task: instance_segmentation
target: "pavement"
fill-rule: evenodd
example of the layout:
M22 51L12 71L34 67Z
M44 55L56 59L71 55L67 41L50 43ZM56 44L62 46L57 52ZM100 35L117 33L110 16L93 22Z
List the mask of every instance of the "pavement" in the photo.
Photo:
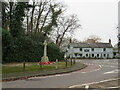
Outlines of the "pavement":
M86 68L72 72L59 74L46 76L34 77L29 78L22 80L11 81L7 82L3 82L2 84L3 88L69 88L74 87L72 88L77 88L86 87L84 86L89 84L91 88L106 88L110 87L111 84L108 84L108 80L112 80L114 81L109 81L115 86L111 86L114 87L118 87L119 89L119 85L116 84L119 83L115 80L115 82L113 79L117 79L118 77L118 71L119 73L118 66L118 61L113 59L107 60L109 59L101 59L93 60L88 59L84 60L77 60L77 62L79 62L84 63L88 65ZM106 86L102 86L102 84L106 82L102 82L105 81L107 81L106 84L103 84ZM89 86L85 86L87 87ZM98 83L95 83L96 82Z

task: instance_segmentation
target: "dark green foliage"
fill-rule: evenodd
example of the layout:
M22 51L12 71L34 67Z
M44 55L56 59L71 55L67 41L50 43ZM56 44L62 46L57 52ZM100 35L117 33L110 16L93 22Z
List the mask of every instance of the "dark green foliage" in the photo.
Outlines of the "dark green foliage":
M2 41L3 55L2 53L3 57L3 63L16 62L24 62L22 61L31 62L38 62L40 61L42 56L43 56L43 47L44 47L42 43L40 42L35 41L31 40L28 36L26 36L19 38L13 38L10 33L6 30L2 30L3 32L2 36L4 37L2 39L3 43ZM50 61L55 61L56 59L61 60L63 59L63 54L60 50L58 46L57 46L53 43L49 43L48 46L48 51L47 49L48 56Z
M9 17L11 17L10 22L10 31L13 37L19 37L24 34L24 30L22 24L23 26L23 22L25 15L25 10L27 6L27 3L23 2L17 2L15 6L17 6L14 8L16 9L12 11L12 15Z
M8 19L6 11L7 4L3 2L2 3L2 27L5 29L8 23L7 20Z
M56 59L61 60L65 59L64 58L63 56L64 56L62 52L60 50L58 46L53 43L49 43L48 46L48 56L50 61L55 61Z
M39 59L43 56L41 54L44 52L40 50L42 50L42 44L39 43L37 44L28 38L29 37L19 38L19 39L17 38L13 40L14 42L14 44L11 44L9 33L8 35L4 34L3 35L3 48L2 46L3 50L3 63L14 62L22 62L24 61L29 62L33 62L37 61L37 62L41 60Z
M17 2L15 3L10 3L10 9L6 14L4 10L3 14L9 17L10 18L5 17L1 17L4 19L3 26L2 28L10 29L8 30L2 30L2 63L17 62L25 62L23 61L30 62L38 62L40 61L42 56L43 56L43 41L46 39L48 39L48 35L51 30L52 30L51 27L55 25L56 25L57 16L59 15L61 11L60 10L55 12L56 11L52 12L55 14L52 16L52 20L51 23L47 26L43 28L47 31L43 33L41 33L37 32L36 34L32 33L32 34L27 33L27 36L23 27L23 22L25 15L25 10L28 9L29 6L28 3L22 2ZM54 43L50 43L49 45L48 43L48 56L50 61L55 61L57 59L61 60L62 58L63 60L63 55L59 48ZM7 20L5 19L9 19L9 24L8 26L6 22ZM12 8L13 7L15 8ZM8 27L10 28L7 28Z
M13 45L13 39L11 35L8 31L3 29L2 32L2 53L3 57L2 60L3 58L3 63L6 62L10 62L10 59L9 58L11 54L12 48L11 48Z
M43 34L38 32L39 33L33 34L35 33L31 34L31 36L32 40L36 42L44 42L45 38ZM47 39L47 38L46 37L46 39Z

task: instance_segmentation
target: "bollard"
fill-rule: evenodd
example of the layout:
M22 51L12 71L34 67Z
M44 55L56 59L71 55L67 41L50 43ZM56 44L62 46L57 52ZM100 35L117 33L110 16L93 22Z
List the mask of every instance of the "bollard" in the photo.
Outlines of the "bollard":
M67 57L65 60L66 64L66 69L67 67Z
M75 57L74 59L74 65L75 63Z
M25 59L23 62L23 71L25 71Z
M40 68L42 71L42 62L40 60Z
M71 59L71 67L72 65L72 57Z
M58 59L56 59L56 69L58 69Z

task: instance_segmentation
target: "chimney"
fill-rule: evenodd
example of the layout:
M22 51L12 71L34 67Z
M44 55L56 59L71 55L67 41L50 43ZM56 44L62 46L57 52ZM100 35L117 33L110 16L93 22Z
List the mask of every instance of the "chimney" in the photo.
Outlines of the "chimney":
M109 39L109 44L111 44L111 39Z

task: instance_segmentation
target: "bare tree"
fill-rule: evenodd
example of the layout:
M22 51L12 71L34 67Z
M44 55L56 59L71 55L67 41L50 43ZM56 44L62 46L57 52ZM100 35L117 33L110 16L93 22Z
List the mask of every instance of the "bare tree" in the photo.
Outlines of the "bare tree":
M30 30L26 30L28 34L29 32L29 34L31 33L34 37L37 33L37 37L39 32L39 35L46 36L51 32L49 31L53 31L52 30L51 28L54 26L57 26L57 22L56 22L58 17L62 12L62 7L63 7L61 3L50 0L41 0L38 2L31 2L32 8L30 8L28 14L29 16L29 22L26 22L30 25L27 25L29 29ZM27 21L28 21L28 20L24 20Z
M80 41L74 38L68 37L67 37L63 38L60 48L61 47L63 47L68 45L72 43L79 43Z
M85 40L84 41L84 42L93 43L97 43L101 41L101 38L99 36L95 35L91 35Z
M35 9L35 3L34 1L32 5L33 7L31 13L31 17L30 26L30 30L28 31L32 31L33 27L33 17Z
M78 20L76 15L70 15L72 16L60 17L59 16L58 25L55 29L54 27L54 32L52 32L53 34L53 36L57 45L60 46L61 45L63 40L67 34L73 34L73 33L75 30L76 29L80 27L79 20Z

